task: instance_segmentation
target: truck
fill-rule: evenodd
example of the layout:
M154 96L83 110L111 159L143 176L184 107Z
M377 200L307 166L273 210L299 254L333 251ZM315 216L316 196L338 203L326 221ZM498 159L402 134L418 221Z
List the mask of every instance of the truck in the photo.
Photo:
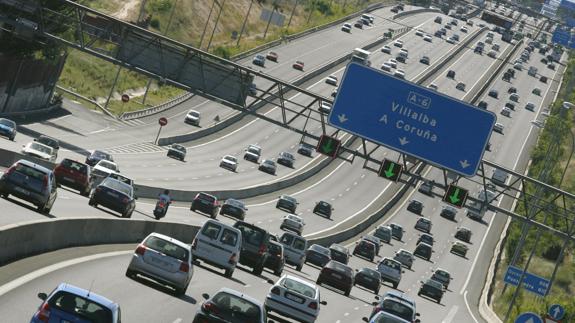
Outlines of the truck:
M353 62L357 62L364 65L369 66L371 66L371 62L369 59L371 52L364 50L360 48L355 48L352 53L351 60Z

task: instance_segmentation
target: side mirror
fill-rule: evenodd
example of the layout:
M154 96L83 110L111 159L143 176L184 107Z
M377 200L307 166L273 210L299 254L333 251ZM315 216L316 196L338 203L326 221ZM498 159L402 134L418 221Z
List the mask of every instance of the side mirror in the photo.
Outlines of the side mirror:
M355 271L358 272L360 270L356 268Z
M380 298L377 294L376 296L375 294L374 299L379 300L380 300Z
M362 321L365 322L369 322L369 319L366 317L362 317Z
M420 313L416 313L416 316L420 316ZM418 319L417 321L419 321Z
M325 301L321 301L320 304L323 305L327 305L327 302Z
M209 294L205 293L203 293L202 296L205 300L208 300L210 298Z
M376 302L372 302L373 307L374 306L376 306L380 303Z
M47 294L43 292L41 292L37 294L38 298L39 298L44 301L47 299Z

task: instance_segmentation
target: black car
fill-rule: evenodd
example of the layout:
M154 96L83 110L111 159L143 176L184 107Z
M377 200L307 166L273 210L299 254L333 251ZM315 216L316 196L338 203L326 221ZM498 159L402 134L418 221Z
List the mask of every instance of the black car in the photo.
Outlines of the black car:
M465 242L469 243L471 239L472 233L470 229L463 227L459 227L461 228L458 228L455 234L455 238Z
M181 145L177 144L172 144L168 150L167 155L169 157L175 158L181 161L184 161L187 153L187 151L185 147Z
M225 201L221 207L219 213L221 215L227 215L231 216L240 220L244 220L245 218L245 213L247 210L244 203L241 201L234 199L230 198Z
M375 244L372 242L364 240L360 240L362 241L357 242L353 251L353 255L358 255L368 259L372 262L373 262L376 252Z
M268 256L264 264L264 267L272 270L276 276L281 276L285 263L283 245L270 239L268 246Z
M452 221L456 221L455 220L456 215L458 210L451 206L443 206L441 212L440 211L440 216L441 216Z
M354 272L351 267L338 262L332 260L325 265L322 269L317 279L316 284L319 285L325 284L338 289L344 292L345 296L349 296L354 284Z
M133 187L125 183L113 178L107 177L95 188L91 194L88 205L96 207L100 204L105 207L115 211L121 213L122 217L130 218L135 208L135 201Z
M505 108L506 107L512 110L515 110L515 104L511 103L512 102L508 102L505 104Z
M277 159L277 163L283 165L287 167L292 168L294 167L295 159L295 157L290 153L285 151L280 153Z
M281 195L278 199L277 203L276 204L276 208L285 210L289 212L290 213L295 214L297 207L298 203L296 199L288 195Z
M498 97L498 91L496 90L492 90L494 89L490 90L488 93L488 96L492 97L497 99Z
M89 165L90 166L94 166L101 160L107 160L111 162L114 162L113 157L109 154L99 150L95 150L86 158L85 163Z
M420 296L424 295L433 299L438 303L440 303L444 293L444 288L442 283L432 279L429 279L424 282L422 280L422 284L418 292L418 296Z
M486 110L488 106L488 103L484 101L480 101L477 106L482 109Z
M435 181L431 180L433 181L424 180L420 186L418 190L420 193L430 196L434 195L433 194L433 187L435 183Z
M348 264L350 255L349 252L348 248L345 247L337 244L333 244L329 247L331 258L331 259L339 262L344 264Z
M509 87L508 91L506 92L509 94L513 93L517 93L517 88L513 87Z
M218 200L215 196L202 192L197 193L192 202L190 209L192 211L200 211L204 213L209 214L212 218L216 218L218 212L219 206Z
M320 267L324 267L331 259L331 254L330 249L317 244L313 244L306 250L306 254L305 258L304 263L310 263Z
M434 239L430 234L424 233L420 235L416 243L416 245L420 243L421 242L425 243L431 246L433 246L434 242Z
M242 243L240 255L240 264L247 266L252 268L252 273L259 276L262 272L265 264L269 256L268 249L270 238L270 234L266 230L252 224L242 221L237 221L233 226L242 232Z
M391 227L392 231L392 237L397 240L400 241L402 241L403 234L404 230L403 230L402 226L401 226L397 224L393 223L389 225Z
M321 201L317 202L313 210L313 213L316 214L322 215L328 218L328 219L331 218L331 213L332 215L333 208L330 203L324 201Z
M407 210L417 214L421 214L424 206L423 203L417 200L411 200L409 204L408 205Z
M413 255L425 259L429 261L432 255L432 246L426 243L422 242L421 242L417 244L415 249Z
M447 78L449 78L454 79L456 74L455 71L451 70L449 70L447 74Z
M300 143L300 144L297 151L300 154L308 157L312 157L312 154L315 149L315 147L309 144L305 143Z
M358 285L373 291L375 295L379 294L380 287L382 282L381 281L381 277L380 273L376 270L368 268L363 268L356 271L354 285Z
M405 63L406 62L406 58L403 56L398 55L396 58L396 61L401 63Z
M205 300L197 311L193 319L192 323L203 323L207 322L211 323L234 322L259 322L264 315L260 304L254 302L249 298L245 297L238 292L227 288L221 288L216 294L211 297L207 294L201 294Z

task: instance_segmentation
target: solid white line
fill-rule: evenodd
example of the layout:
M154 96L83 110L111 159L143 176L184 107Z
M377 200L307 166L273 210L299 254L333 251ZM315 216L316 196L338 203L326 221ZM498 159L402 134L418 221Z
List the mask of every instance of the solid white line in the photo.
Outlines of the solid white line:
M442 322L443 323L451 323L451 322L455 316L458 310L458 306L456 305L454 305L450 310L448 313L448 314Z
M477 319L475 317L472 312L466 296L467 296L467 292L466 290L463 296L464 297L464 301L466 305L468 312L471 316L475 323L479 323Z
M57 263L37 270L15 279L6 284L0 286L0 297L9 292L31 281L40 277L64 268L74 265L103 258L110 257L125 255L133 253L133 251L118 251L112 252L104 253L82 257Z

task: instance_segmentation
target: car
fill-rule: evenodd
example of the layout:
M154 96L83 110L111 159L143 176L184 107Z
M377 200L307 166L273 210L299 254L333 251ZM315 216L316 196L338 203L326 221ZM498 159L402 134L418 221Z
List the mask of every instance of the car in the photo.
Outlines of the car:
M401 263L391 258L385 257L378 262L377 266L377 270L380 274L383 282L391 282L394 289L400 284L401 278L403 272Z
M493 131L498 133L503 134L504 129L504 125L500 123L495 123L493 127Z
M402 238L404 230L402 226L398 224L394 223L392 223L389 225L392 230L392 237L397 240L402 242Z
M429 297L435 300L438 304L440 303L444 293L444 288L442 284L442 283L432 279L428 279L425 281L421 281L421 286L418 292L418 296L420 296L424 295Z
M477 107L482 109L487 110L488 104L488 103L484 101L480 101L477 106Z
M34 139L34 141L52 148L53 161L56 160L59 151L60 145L58 140L54 138L44 135L40 135L39 137Z
M461 82L459 82L458 84L457 82L456 89L463 91L465 91L466 85L465 83Z
M270 240L268 243L268 256L264 264L264 267L272 270L276 276L281 276L284 268L285 262L284 250L283 245L278 242L272 241Z
M514 69L517 70L522 71L523 69L523 64L520 62L515 62L513 66Z
M295 160L295 156L288 152L284 151L280 153L276 161L278 162L276 163L283 165L287 167L292 168L294 167Z
M439 268L435 270L434 270L432 275L431 278L432 279L441 283L444 287L444 289L448 289L450 283L453 278L452 278L450 273L443 269Z
M313 244L306 250L306 254L304 263L310 263L319 267L324 267L331 259L331 253L329 249L317 244Z
M167 152L167 156L175 158L181 160L179 161L184 161L187 153L187 149L183 146L179 144L172 144L169 148Z
M532 102L528 102L525 107L525 109L531 111L535 111L535 106Z
M395 59L392 59L388 60L387 64L388 64L393 68L397 68L397 61Z
M191 247L187 244L171 237L154 232L152 232L137 246L126 271L125 275L129 278L135 278L139 275L153 280L161 284L169 286L174 289L175 294L178 296L184 295L193 276L192 252Z
M322 268L316 282L317 285L325 284L329 286L333 287L339 290L343 291L345 296L349 296L353 287L354 283L354 272L352 268L344 264L331 260Z
M468 247L464 244L458 241L454 241L450 249L450 252L461 256L465 258L468 250Z
M431 257L433 252L432 247L433 246L429 244L424 242L421 242L417 243L416 247L413 253L414 256L417 256L426 260L429 261Z
M399 249L395 254L393 259L397 261L407 268L411 270L413 264L414 258L413 254L412 253L408 251L403 249Z
M314 284L295 276L289 275L284 275L271 287L266 297L264 304L266 312L274 312L286 317L305 323L311 323L315 322L320 312L320 305L327 305L327 302L320 300L320 292L318 287Z
M445 24L444 27L446 29L451 30L452 28L453 27L449 24Z
M552 63L551 63L547 65L548 68L552 70L555 70L556 69L556 65Z
M455 221L456 215L457 213L457 209L453 207L448 205L444 205L441 210L440 212L440 216L450 220Z
M432 226L432 221L426 218L418 218L418 219L415 225L415 229L426 232L426 233L430 233Z
M301 271L303 267L305 259L306 252L308 245L307 240L303 237L292 232L284 232L281 237L279 241L284 247L285 260L287 264L295 266L297 271Z
M405 65L406 61L406 57L405 56L401 56L399 54L396 58L395 57L396 61L400 63L404 63Z
M119 172L119 168L117 164L108 160L102 159L91 169L91 179L93 186L97 186L103 179L107 178L110 174L114 173Z
M423 243L433 246L434 242L434 238L429 234L425 233L424 234L420 234L418 239L416 243L416 245L420 243Z
M225 169L227 169L233 172L236 172L237 170L238 162L236 157L231 155L227 155L223 156L220 162L219 166Z
M315 147L307 143L302 142L302 143L299 144L297 152L302 155L309 157L312 157L313 153L313 152L315 149Z
M90 167L85 164L65 157L54 169L54 174L58 185L72 188L78 190L82 196L89 196L92 186L90 171Z
M431 64L430 63L430 58L427 56L422 56L420 60L420 63L427 65Z
M509 99L510 101L515 102L519 102L519 95L516 93L512 93L511 95L510 93Z
M439 30L441 34L445 36L447 32L448 31L444 28L442 28Z
M252 268L252 273L257 276L261 275L265 264L269 256L268 249L268 243L270 240L270 235L268 231L255 225L239 220L234 223L233 227L240 230L242 235L239 262L241 264ZM284 244L284 256L286 250Z
M220 205L219 205L217 197L213 195L203 192L198 192L195 196L191 203L190 210L195 212L198 211L208 214L210 217L215 219L219 210Z
M329 219L331 218L332 212L334 209L330 203L324 201L320 201L315 204L313 211L313 213L327 217Z
M200 112L199 112L195 110L190 110L186 115L184 122L192 125L199 126L200 124L201 117Z
M373 243L375 247L375 251L376 255L379 254L381 243L380 239L376 237L373 235L364 235L366 236L362 236L361 240L364 240Z
M432 83L428 85L428 88L432 90L436 91L438 90L438 86L436 84Z
M252 60L252 64L263 67L265 67L265 65L266 57L260 54L256 54Z
M493 89L488 92L488 96L492 97L497 99L498 97L498 91Z
M134 187L134 181L130 178L122 174L115 172L113 172L107 175L108 178L112 178L124 183L130 186Z
M17 126L15 122L9 119L5 118L0 118L0 135L7 137L9 140L14 141L15 138L17 133Z
M350 23L344 23L341 28L342 31L346 32L351 33L351 31L352 27Z
M450 44L455 44L455 42L456 42L454 38L450 37L446 39L446 42Z
M403 79L405 78L405 72L403 70L399 69L397 69L394 73L393 75L396 77Z
M458 34L453 34L451 38L456 41L459 41L460 38Z
M465 227L458 227L455 234L455 238L468 243L471 241L472 231L469 229Z
M364 24L362 20L358 20L354 23L354 27L358 28L359 29L363 29Z
M299 216L292 214L287 214L283 219L281 224L280 227L281 230L288 230L296 233L299 235L301 235L303 231L305 224L304 220Z
M490 50L487 55L489 57L493 58L497 58L497 51L493 50Z
M483 51L483 47L477 46L476 46L474 50L474 54L475 53L482 55Z
M392 44L396 47L402 48L404 43L402 42L404 41L397 39L399 40L397 40Z
M437 23L441 24L442 22L442 17L438 16L436 16L436 18L434 20L435 23Z
M355 276L354 285L358 285L363 287L374 292L375 295L379 294L381 283L381 274L376 270L369 268L363 268L356 271Z
M423 36L423 40L428 42L432 42L432 36L430 35L425 34L427 35Z
M302 61L299 61L299 60L295 62L292 66L294 69L302 71L304 70L304 65L306 64Z
M93 150L86 158L85 163L90 166L94 166L101 160L107 160L111 162L114 162L112 155L100 150Z
M422 211L424 207L423 203L415 199L410 201L407 207L407 210L417 214L421 215Z
M436 30L438 31L435 31L434 36L440 38L442 38L443 34L444 33L440 30Z
M532 94L536 95L537 96L541 96L541 89L537 88L535 88L532 90Z
M55 322L92 322L121 323L121 313L119 304L109 299L94 292L91 288L87 290L67 283L61 283L49 294L42 292L36 296L43 301L31 319L30 323Z
M259 164L258 170L265 172L272 175L276 175L276 171L277 167L275 162L273 160L269 159L264 159L260 165Z
M392 238L392 231L391 227L384 225L379 225L381 226L377 227L373 234L376 237L382 241L386 243L390 243Z
M337 76L333 75L330 75L325 79L325 83L328 84L332 85L337 86L338 82L338 80Z
M403 57L406 59L408 58L408 50L404 48L401 48L398 54L398 56Z
M57 182L53 171L45 167L27 160L22 159L11 165L0 177L0 195L6 199L11 195L24 200L35 205L38 211L45 214L49 214L57 198Z
M500 112L500 114L505 116L507 117L511 117L511 110L509 108L505 107L503 107Z
M245 149L244 160L245 160L253 162L258 163L261 155L262 148L256 145L250 145Z
M423 30L419 29L417 29L415 33L416 36L423 36L424 34Z
M205 300L196 312L192 323L217 322L235 322L267 323L266 312L262 303L256 299L236 290L224 287L219 290L211 297L205 293L201 295Z
M496 43L492 45L492 50L497 51L501 50L500 49L500 45Z
M517 93L517 88L513 87L509 87L507 91L508 94Z
M135 199L133 187L123 182L113 178L107 177L98 185L95 188L90 194L88 205L95 207L101 205L107 208L120 213L123 218L130 218L135 209Z
M447 78L455 79L456 72L453 70L449 70L447 74Z
M266 59L274 62L278 62L279 55L275 52L273 51L269 51L266 55Z
M348 248L338 244L333 243L330 247L329 247L331 259L335 261L337 261L344 264L348 264L350 256Z
M197 232L192 243L192 254L194 262L198 263L202 260L211 265L225 270L224 276L228 278L232 277L238 262L238 258L241 252L242 244L242 232L238 229L232 226L213 219L208 219Z
M543 83L547 83L548 78L545 76L541 76L539 80L539 81Z
M387 45L385 45L381 48L381 52L389 54L391 54L391 47Z
M368 322L383 323L391 322L396 323L405 323L407 322L420 323L420 321L417 317L421 315L416 312L416 302L403 292L389 291L380 297L378 302L373 303L374 306L369 319L365 318L364 321Z
M362 257L366 258L373 262L374 259L376 254L376 247L374 243L366 240L361 240L357 242L352 253L354 255L358 255Z
M296 213L297 205L299 204L297 200L293 197L288 195L280 195L276 204L276 208L285 210L289 212L290 213Z
M244 203L238 199L228 198L221 206L219 213L221 215L228 215L240 220L245 220L246 211L248 210Z
M335 87L332 91L330 95L331 97L335 98L337 94L338 90L338 87Z
M22 146L21 153L24 155L34 157L42 160L51 162L55 161L55 157L53 154L53 149L46 145L34 141Z

